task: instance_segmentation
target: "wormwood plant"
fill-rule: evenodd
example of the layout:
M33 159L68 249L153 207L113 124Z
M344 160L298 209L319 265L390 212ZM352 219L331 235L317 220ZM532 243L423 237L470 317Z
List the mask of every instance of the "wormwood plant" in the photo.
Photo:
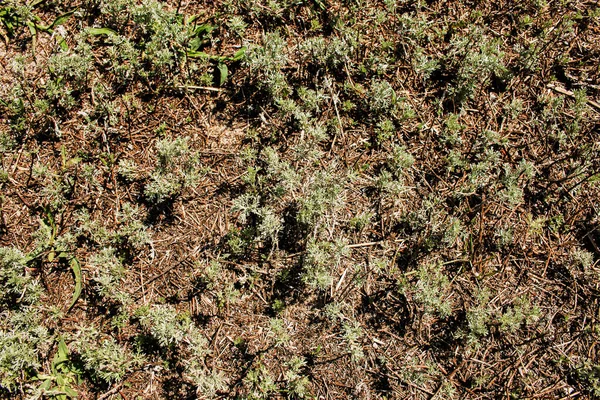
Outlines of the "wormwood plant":
M342 327L343 331L343 338L347 344L352 361L356 362L364 358L364 352L362 347L360 343L360 338L362 337L363 333L361 325L356 321L349 321L343 323Z
M300 173L296 171L290 163L282 159L276 150L271 147L266 147L261 154L261 159L264 163L267 176L275 185L274 189L269 189L273 195L280 196L297 188L300 183Z
M531 325L538 321L540 317L540 308L536 305L531 303L531 300L526 296L521 296L516 298L511 307L506 309L499 318L500 326L500 330L507 332L515 332L522 324Z
M52 83L54 90L59 90L59 88L65 88L61 94L68 95L69 91L77 90L81 87L85 87L89 79L88 74L92 70L93 56L92 47L84 41L84 38L79 37L77 44L72 50L61 51L51 56L48 60L48 66L51 76L55 79ZM61 92L54 96L49 96L51 99L59 101Z
M254 220L255 224L255 229L254 238L258 240L269 240L273 248L277 247L278 240L278 235L284 226L282 220L270 206L259 206L260 199L253 193L246 193L234 200L232 208L232 212L239 213L238 219L241 224L246 224Z
M139 320L140 324L150 336L157 340L161 346L168 349L186 348L194 357L202 357L208 353L207 342L203 335L195 326L188 315L178 314L173 307L166 305L156 305L150 308L142 307L136 311L136 315Z
M322 36L317 36L307 39L299 45L298 49L307 62L321 69L327 69L335 72L346 63L356 49L357 45L356 39L347 33L341 37L336 36L328 40Z
M248 399L257 399L256 400L265 398L277 391L277 386L274 379L267 368L263 364L259 364L258 366L249 370L244 380L244 384L248 389Z
M447 297L451 287L449 279L443 272L443 266L438 262L421 265L417 271L417 275L418 279L415 285L413 295L416 301L420 303L423 307L423 311L428 314L438 315L441 317L448 317L452 312L452 303Z
M66 22L72 16L73 11L67 12L56 17L53 22L48 25L44 25L40 17L34 12L38 6L43 5L43 1L39 0L28 3L17 0L8 0L0 4L0 21L1 25L0 34L5 41L7 43L16 36L21 29L27 28L33 40L33 48L34 54L38 33L43 32L56 36L57 42L62 48L66 47L65 39L61 33L55 31L55 29Z
M79 334L74 343L83 363L84 368L94 379L108 384L113 383L120 382L127 373L139 366L145 361L143 356L130 350L126 347L118 344L114 338L103 338L95 328L88 328L82 327Z
M341 240L336 242L331 242L319 241L312 239L307 245L306 250L306 254L303 260L303 281L311 287L323 290L327 289L331 284L333 279L332 274L334 270L338 267L341 262L343 257L349 255L349 249L346 242Z
M192 366L187 369L187 374L189 375L191 382L195 384L197 388L196 392L199 398L215 399L219 397L219 392L226 392L228 385L228 380L223 372L216 369L207 370L200 362L192 362Z
M509 71L505 66L503 60L505 56L504 52L501 50L502 44L498 39L492 39L484 35L478 28L464 36L457 36L451 43L451 50L448 54L445 61L449 66L456 62L456 60L461 60L460 64L452 66L457 70L455 79L449 90L450 96L458 103L462 103L472 97L479 85L483 84L493 76L503 79L509 79Z
M50 399L153 396L183 398L312 398L326 393L331 398L595 397L599 386L595 306L598 272L598 145L596 141L598 11L582 0L567 2L443 2L262 0L257 2L167 2L160 0L30 1L0 0L0 71L0 300L0 398ZM76 300L86 283L86 303L70 308L63 300L73 271ZM197 196L195 188L201 180L209 196ZM209 124L226 125L217 138ZM220 172L203 179L208 164ZM250 326L261 326L263 335L247 331ZM182 265L172 253L189 255ZM187 135L207 131L200 141Z
M112 1L104 2L101 8L104 19L109 26L98 28L92 28L87 31L89 35L98 36L106 36L113 47L108 49L110 64L124 84L135 77L144 80L162 78L169 82L177 75L182 67L187 44L193 32L190 26L184 24L182 15L169 10L161 3L155 0L145 0L139 4L129 1ZM129 36L124 28L129 26L136 35ZM124 31L120 32L110 29L114 27Z
M600 365L593 363L595 362L587 357L584 357L583 360L577 361L574 362L574 366L570 374L585 383L586 387L586 391L593 396L600 396Z
M486 288L478 291L475 304L474 304L467 308L466 316L468 331L458 330L455 335L455 336L460 339L466 338L467 344L476 350L481 345L480 338L484 338L489 335L489 327L493 322L495 314L494 309L490 301L492 296L490 290Z
M2 289L0 292L0 305L6 309L17 308L36 303L40 297L42 289L37 280L26 274L27 257L22 252L17 249L9 247L0 247L0 282Z
M41 357L48 349L50 341L50 335L47 329L43 326L34 309L30 308L25 308L18 311L10 311L6 309L0 313L0 393L4 390L15 394L25 381L37 375L38 371L42 368Z
M290 338L287 327L284 320L279 318L274 318L269 321L269 334L273 339L276 346L281 346L286 344L289 342Z
M272 100L284 99L292 93L292 91L282 70L288 64L289 60L285 51L286 45L285 39L277 32L264 34L262 41L262 45L253 47L249 49L246 59L246 65L250 68L251 75L255 77L258 87L268 93Z
M404 194L410 192L410 188L407 184L411 177L410 169L415 161L414 157L407 151L405 147L393 144L385 166L386 168L381 170L380 174L376 178L375 185L382 193L382 195L388 195L396 201Z
M289 396L295 396L301 399L308 397L309 395L308 389L310 382L309 378L303 373L307 365L306 360L302 357L295 356L285 363L285 364L288 369L285 373L286 386L286 390Z
M571 261L576 267L581 267L586 275L592 275L592 268L595 264L594 259L594 254L590 252L583 249L574 249L570 255Z
M126 304L130 302L130 298L126 292L122 290L121 280L124 276L126 271L121 261L117 256L115 248L107 247L91 255L88 261L88 266L92 269L94 276L94 280L96 284L96 289L101 296L116 301L121 304Z
M144 332L157 341L163 349L177 354L187 380L197 385L198 393L209 398L214 398L218 392L224 390L227 380L225 376L219 371L208 368L203 359L210 351L207 340L187 314L180 314L170 305L155 305L151 307L140 307L135 314ZM145 340L141 335L138 339L138 345L141 351L144 351Z
M388 113L394 110L398 102L397 94L392 86L388 81L384 80L373 79L368 96L369 107L372 112L376 114L381 114Z
M58 349L51 364L50 375L42 374L43 368L39 360L42 354L48 351L53 339L48 330L42 323L37 306L41 292L37 282L25 274L26 265L38 255L26 256L14 249L0 248L0 281L4 289L0 292L0 303L6 309L1 313L0 326L0 392L3 388L11 392L16 391L18 381L22 392L24 381L26 390L36 396L46 395L65 400L77 396L77 392L73 388L79 381L79 372L69 360L69 352L63 340L58 339ZM81 292L81 272L77 262L74 258L75 263L73 266L77 281L72 306ZM34 386L33 382L42 382ZM54 247L48 257L53 253Z
M259 158L255 153L247 155L249 165L243 179L247 186L247 191L233 200L231 211L237 215L239 223L245 226L241 231L233 231L230 235L229 244L234 253L241 254L252 242L261 242L265 249L275 250L278 246L279 236L283 229L283 219L276 208L270 205L279 201L287 195L293 195L301 189L301 172L296 171L289 162L283 160L274 148L268 146L263 149Z
M151 243L151 237L149 231L142 221L142 216L139 207L135 206L130 203L123 203L120 210L117 213L118 223L116 229L109 229L105 226L105 222L104 218L94 218L87 210L82 208L75 214L77 225L75 232L78 236L83 236L92 241L100 247L113 248L119 251L139 250Z
M102 67L111 72L115 78L113 82L117 87L124 87L136 81L141 81L155 90L161 91L170 87L184 87L198 79L204 82L208 76L208 82L201 83L223 85L228 77L229 71L227 64L236 63L244 57L246 48L242 47L231 56L212 55L202 50L212 44L212 32L216 27L208 23L202 23L197 15L185 15L156 0L146 0L139 3L128 1L104 1L100 8L102 16L99 22L105 26L87 28L83 33L94 42L101 40L111 46L106 49L107 58L103 60ZM214 79L209 76L214 67Z
M331 212L343 206L344 202L343 191L343 181L341 180L332 173L320 171L315 174L313 179L306 190L306 195L300 199L300 209L297 217L299 222L311 226L318 225L327 212Z
M197 154L189 148L189 138L185 137L179 137L172 140L168 139L159 140L156 145L157 159L156 167L150 176L150 182L145 185L144 192L149 201L155 204L159 204L179 194L184 188L195 185L201 177L200 165Z

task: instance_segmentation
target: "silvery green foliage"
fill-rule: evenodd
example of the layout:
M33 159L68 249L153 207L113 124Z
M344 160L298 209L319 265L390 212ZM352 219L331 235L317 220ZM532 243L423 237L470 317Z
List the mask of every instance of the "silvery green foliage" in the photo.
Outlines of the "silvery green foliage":
M139 168L136 163L132 160L126 159L121 159L118 164L118 174L125 180L130 182L135 181L138 177L139 172Z
M140 212L138 207L129 203L123 203L121 207L121 211L117 214L120 221L120 226L117 232L114 233L113 240L116 243L126 240L129 245L136 249L140 249L151 243L151 239L150 234L140 217Z
M281 187L283 191L288 191L292 190L298 186L300 182L300 176L289 163L281 159L276 150L271 147L267 147L262 151L261 158L266 163L266 171L269 178L278 181L278 187Z
M278 32L264 34L262 41L262 46L256 46L251 48L247 53L246 62L250 69L252 75L256 78L258 86L267 91L273 99L283 99L290 95L292 91L282 70L282 68L288 64L289 59L285 51L287 44Z
M175 62L179 54L183 49L183 45L190 35L185 25L181 23L180 16L173 12L165 10L163 4L155 0L144 0L140 5L132 8L131 13L134 22L149 39L145 43L144 57L151 61L157 69L161 67L172 66Z
M121 203L121 209L117 214L119 225L117 230L110 230L106 228L102 218L93 218L86 209L79 210L75 215L78 223L75 232L80 235L86 235L97 244L103 247L113 247L117 248L123 244L127 244L134 249L139 250L151 243L151 239L149 231L140 218L140 211L138 207L129 203Z
M527 296L516 297L511 308L507 308L499 318L500 326L500 330L506 332L516 332L522 324L529 325L533 324L539 320L541 314L541 310L537 305L533 304Z
M269 334L274 340L276 346L284 345L288 343L290 339L289 332L284 320L280 318L273 318L269 320Z
M452 304L447 297L448 293L451 288L450 282L442 270L442 266L438 263L422 265L418 271L418 280L416 284L414 296L416 300L422 304L426 313L436 314L442 317L446 317L450 315L452 311Z
M140 323L155 340L163 347L174 347L178 346L187 348L195 357L202 357L208 353L207 344L206 340L203 335L194 324L188 315L178 314L174 307L167 305L155 305L148 309L139 309L138 315Z
M343 181L331 174L326 172L318 172L310 183L307 189L307 195L300 200L300 209L298 215L299 222L310 225L315 224L323 217L326 212L334 210L342 206L344 202L343 191Z
M238 219L241 224L246 224L251 216L258 214L260 209L259 202L259 196L253 193L246 193L233 200L233 204L232 209L233 212L239 213Z
M467 312L467 320L470 333L474 338L488 335L488 325L492 316L492 308L490 304L491 293L489 289L485 288L480 291L477 295L477 305L472 307Z
M258 237L263 240L265 239L270 240L276 247L278 240L278 233L282 230L283 226L283 219L276 214L274 210L267 206L260 209L260 223L258 227Z
M0 307L12 308L35 303L38 300L41 293L41 288L36 280L26 274L26 258L18 249L7 247L0 247Z
M356 45L355 41L348 36L342 38L334 37L330 40L320 36L307 39L299 46L299 50L307 61L320 66L325 66L334 69L343 65L349 58L355 49Z
M229 21L227 23L228 28L234 33L241 37L243 37L243 35L248 26L248 24L243 20L245 19L241 16L236 15L231 17Z
M318 241L312 240L307 245L306 254L303 261L303 281L311 287L323 290L329 287L332 282L332 271L340 264L343 257L349 255L349 249L345 242L341 241L333 242Z
M124 378L126 374L142 364L144 360L142 356L117 343L114 338L102 338L98 332L93 328L84 328L80 331L82 335L75 340L76 349L79 353L85 369L95 378L109 384L119 382Z
M178 193L182 186L177 176L172 173L159 173L151 177L151 181L144 187L144 192L148 199L154 203L160 203L166 200L175 194Z
M197 155L189 147L189 138L185 137L179 137L174 139L165 139L161 140L156 144L157 158L157 163L155 168L150 177L150 182L144 187L144 193L149 200L156 204L160 203L176 195L184 188L196 184L199 178L199 161Z
M415 159L413 155L403 146L393 145L392 150L387 163L391 171L398 177L404 176L409 168L415 163Z
M376 114L380 114L393 111L397 104L397 96L395 91L389 82L385 80L376 80L374 79L371 84L371 88L369 92L369 104L371 111Z
M574 250L571 254L571 258L575 266L581 267L586 271L590 269L594 264L594 254L590 252L580 248Z
M24 373L34 371L41 366L35 346L35 342L25 333L12 331L6 332L0 330L0 387L7 389L9 391L16 391L18 384L22 379Z
M64 84L68 82L78 85L85 83L88 74L91 69L93 60L93 54L91 46L80 39L76 47L72 50L57 53L49 58L48 65L51 73Z
M154 76L166 77L168 72L177 66L184 55L186 43L192 33L190 26L184 24L180 14L167 10L161 2L154 0L145 0L138 4L130 0L104 1L100 8L104 18L111 21L111 26L124 26L133 21L136 37L130 38L117 34L109 35L108 40L114 45L109 48L109 55L116 74L127 81L136 75L141 77Z
M49 335L48 330L40 324L39 317L35 309L28 307L20 311L11 312L6 310L0 314L0 387L12 392L16 391L25 378L34 376L42 366L39 359L40 355L48 351Z
M228 383L224 373L216 369L207 370L202 364L201 362L196 361L192 361L192 365L185 370L189 378L197 387L197 393L200 399L212 399L221 398L217 393L226 391Z
M244 379L244 384L249 388L249 399L261 399L268 398L269 395L277 390L277 386L273 378L270 373L264 365L260 364L259 366L250 370Z
M433 72L440 68L440 64L439 60L430 55L426 54L422 48L418 47L415 51L412 64L413 68L424 80L428 80L431 76Z
M221 373L208 370L202 360L210 352L206 338L194 324L189 315L177 313L174 307L167 305L155 305L149 308L142 307L136 313L143 328L152 337L164 348L170 348L179 352L188 354L182 360L187 378L197 385L197 391L206 397L213 398L219 391L226 389L226 380Z
M279 232L282 230L283 226L282 218L276 214L275 210L268 206L260 206L261 200L260 195L253 193L246 193L233 200L232 212L238 213L238 219L241 224L246 224L253 220L256 222L256 239L261 240L270 240L273 246L277 246Z
M26 257L16 248L0 247L0 386L10 391L16 390L26 377L34 375L41 366L39 359L40 352L44 351L49 337L47 329L39 324L37 312L31 306L38 303L42 290L37 281L26 273Z
M356 362L364 358L364 352L362 347L359 341L363 334L362 328L360 324L356 321L347 321L349 322L344 322L342 326L343 330L343 336L349 348L351 359Z
M289 368L285 373L285 377L287 388L290 394L291 395L301 399L306 398L309 393L308 391L310 382L308 377L303 375L303 370L307 365L306 361L303 357L293 356L285 365Z
M88 264L94 273L94 280L99 294L107 298L115 300L121 303L125 303L129 302L129 297L126 291L124 291L121 285L121 280L124 276L126 271L123 265L116 254L116 249L112 247L106 247L95 253L88 259Z
M505 76L509 73L508 69L504 66L503 60L505 56L504 52L500 50L502 46L501 41L496 39L491 39L483 34L479 29L477 29L464 36L458 36L450 42L450 50L447 55L448 60L461 60L456 75L455 81L449 91L451 95L457 102L461 103L469 99L473 96L478 85L482 83L493 75L500 76Z

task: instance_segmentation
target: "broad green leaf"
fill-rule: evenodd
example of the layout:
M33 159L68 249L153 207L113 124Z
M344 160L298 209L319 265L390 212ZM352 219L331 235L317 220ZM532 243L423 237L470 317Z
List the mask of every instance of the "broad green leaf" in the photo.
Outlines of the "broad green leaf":
M48 380L52 381L53 377L49 375L41 374L37 374L31 377L32 382L33 381L43 381L41 380L48 381Z
M56 354L59 354L61 359L62 360L66 361L68 358L69 351L65 343L63 338L61 338L58 345L58 353Z
M66 41L63 36L59 35L57 35L57 41L60 48L64 51L68 51L68 45Z
M50 389L52 385L52 380L50 376L49 379L45 380L40 386L40 388L46 390L50 390Z
M117 35L117 32L109 28L89 28L86 30L90 35L95 36L96 36L107 35L105 36Z
M191 40L190 41L188 47L189 47L190 51L198 51L198 49L207 44L208 40L198 37L196 37Z
M194 35L198 37L204 37L214 30L216 28L215 27L209 24L200 24L202 25L197 25L194 29Z
M187 56L191 58L198 58L207 59L211 57L211 56L206 53L202 51L190 51L192 50L186 52Z
M27 21L26 24L28 27L32 36L35 36L37 33L36 25L35 23Z
M219 86L221 86L226 82L228 74L228 70L227 65L223 63L219 63L217 66L218 76L218 82Z
M78 164L81 160L81 158L79 157L76 157L69 159L66 163L65 167L68 168L69 168Z
M56 18L53 23L48 27L51 29L52 29L65 23L73 14L75 10L72 10L72 11L65 13Z
M76 257L73 257L70 263L75 279L75 288L72 301L70 305L69 310L71 310L80 296L82 291L82 275L80 263Z
M231 59L233 61L238 61L242 59L245 55L247 48L248 47L244 46L241 48L235 53Z
M74 398L78 396L78 393L70 387L69 386L65 386L64 389L66 393L69 397Z
M61 337L58 344L58 348L57 353L56 353L52 362L51 368L55 376L58 372L58 371L57 367L68 360L68 354L69 352L63 338Z

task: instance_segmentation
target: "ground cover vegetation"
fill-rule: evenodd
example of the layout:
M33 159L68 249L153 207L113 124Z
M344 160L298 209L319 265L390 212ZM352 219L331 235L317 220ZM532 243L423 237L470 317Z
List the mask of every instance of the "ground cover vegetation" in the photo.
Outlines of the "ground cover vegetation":
M600 46L600 7L595 1L449 1L295 0L221 1L95 0L1 0L0 9L0 398L45 399L268 399L376 399L597 398L600 394Z

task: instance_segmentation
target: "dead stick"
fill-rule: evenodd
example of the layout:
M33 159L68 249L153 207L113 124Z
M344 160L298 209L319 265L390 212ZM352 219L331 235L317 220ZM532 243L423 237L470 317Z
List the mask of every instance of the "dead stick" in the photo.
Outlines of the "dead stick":
M180 89L186 89L203 90L217 92L222 92L226 90L223 90L225 89L202 86L188 85L183 85L179 86L175 86L175 88Z

